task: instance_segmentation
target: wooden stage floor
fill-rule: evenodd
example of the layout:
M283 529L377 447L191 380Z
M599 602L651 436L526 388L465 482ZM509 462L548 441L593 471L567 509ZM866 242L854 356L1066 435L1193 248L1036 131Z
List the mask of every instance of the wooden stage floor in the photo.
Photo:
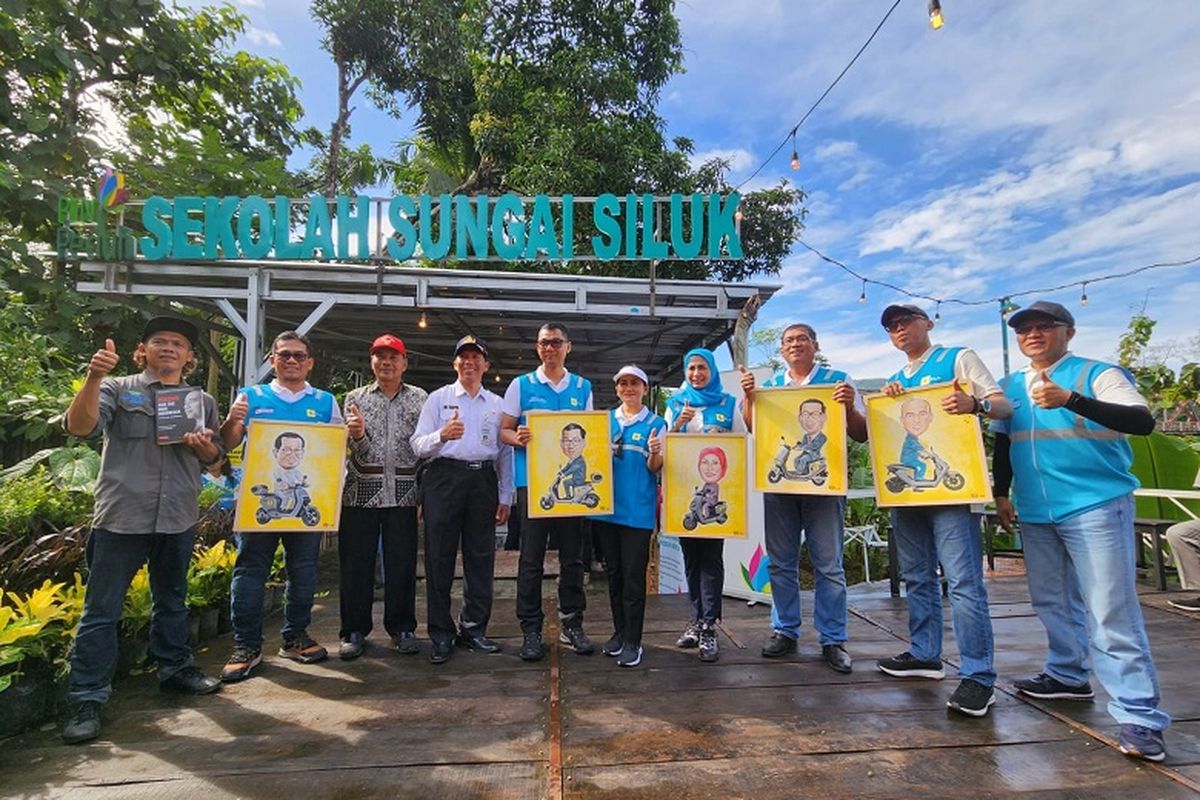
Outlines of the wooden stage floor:
M506 653L488 656L459 651L447 665L431 666L426 656L401 656L385 648L378 630L364 658L304 667L270 656L253 678L208 698L180 698L159 693L150 675L123 680L106 711L102 739L82 746L64 747L52 725L0 743L0 797L85 799L352 798L756 798L1138 798L1195 797L1200 774L1200 694L1194 687L1200 619L1166 608L1165 595L1146 593L1144 603L1167 709L1177 720L1166 736L1171 756L1163 767L1129 759L1111 745L1116 729L1099 695L1094 703L1028 703L1012 695L1011 680L1039 671L1045 637L1031 610L1023 577L994 577L989 582L1002 690L990 715L980 721L959 716L944 707L958 680L901 682L875 670L874 660L904 650L905 610L881 584L851 588L850 645L856 671L845 677L825 668L808 621L799 656L779 663L758 655L769 626L769 609L726 598L726 627L742 648L723 636L720 662L708 666L672 645L688 614L683 597L650 598L645 657L639 668L622 670L602 654L584 658L557 647L542 663L526 664L515 656L520 641L511 599L498 599L491 631ZM602 580L589 590L588 628L598 647L611 631ZM312 631L321 642L336 646L335 592L320 601ZM218 670L230 643L223 637L198 655L204 668ZM956 661L947 612L947 661Z

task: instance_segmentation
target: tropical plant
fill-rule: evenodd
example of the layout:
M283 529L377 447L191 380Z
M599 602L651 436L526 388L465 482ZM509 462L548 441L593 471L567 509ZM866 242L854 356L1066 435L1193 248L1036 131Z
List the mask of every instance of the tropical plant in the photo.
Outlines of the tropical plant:
M72 584L45 582L38 588L23 596L11 591L0 593L0 692L6 689L22 674L22 666L27 662L48 665L58 674L65 673L67 666L67 656L75 629L82 613L84 592L82 577L77 573Z
M133 578L124 600L121 622L122 633L126 636L132 638L141 638L148 629L153 608L148 569L147 565L142 565Z
M221 540L209 547L198 547L188 570L187 579L187 604L189 608L202 609L217 606L228 597L233 568L236 557L236 550L227 546L227 540Z

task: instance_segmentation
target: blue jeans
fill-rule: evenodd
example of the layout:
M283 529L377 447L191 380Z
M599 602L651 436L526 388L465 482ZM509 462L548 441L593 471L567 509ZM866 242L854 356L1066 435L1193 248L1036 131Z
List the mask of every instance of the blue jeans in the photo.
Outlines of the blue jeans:
M1170 724L1170 717L1159 709L1160 692L1135 585L1134 503L1130 494L1056 524L1020 522L1031 601L1047 633L1049 648L1044 672L1067 685L1080 685L1088 680L1089 626L1091 631L1090 656L1095 675L1111 699L1107 710L1118 721L1162 730Z
M991 687L997 678L993 662L993 634L983 577L980 528L967 505L896 508L892 510L893 534L896 538L901 574L905 582L912 655L920 660L936 660L941 658L943 627L940 585L937 569L940 561L947 581L952 611L952 626L960 654L959 676Z
M149 632L149 653L158 664L158 679L163 681L192 664L192 653L188 643L187 576L194 540L195 528L176 533L120 534L94 527L85 546L89 572L83 610L70 659L69 699L74 702L90 701L107 702L111 694L111 681L118 657L118 628L128 587L142 564L147 563L153 604Z
M303 532L279 534L260 532L238 534L238 550L231 587L231 620L235 642L252 649L261 649L263 641L263 605L265 584L269 575L278 543L282 541L285 553L286 591L282 636L284 641L293 641L305 636L310 622L317 575L317 564L323 532Z
M845 643L847 636L847 608L846 581L843 566L843 543L845 498L809 495L764 494L765 540L771 586L773 628L791 639L799 638L801 626L801 604L799 582L799 563L802 532L806 541L815 577L813 621L822 645Z

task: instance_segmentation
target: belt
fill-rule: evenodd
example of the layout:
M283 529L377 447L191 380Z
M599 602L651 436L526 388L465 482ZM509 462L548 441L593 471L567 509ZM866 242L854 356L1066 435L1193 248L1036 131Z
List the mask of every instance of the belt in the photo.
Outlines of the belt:
M438 458L431 462L431 465L437 465L449 467L456 469L470 470L475 471L494 468L494 462L490 460L467 461L463 460L448 458Z

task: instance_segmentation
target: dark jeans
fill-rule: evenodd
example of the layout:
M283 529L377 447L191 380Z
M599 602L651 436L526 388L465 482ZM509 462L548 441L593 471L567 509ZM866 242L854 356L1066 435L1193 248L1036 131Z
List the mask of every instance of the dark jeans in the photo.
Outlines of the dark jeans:
M270 572L277 545L283 543L285 554L286 590L282 636L285 642L299 639L306 635L310 622L317 575L317 564L323 532L272 533L254 532L237 534L239 543L231 587L231 618L235 642L253 649L261 649L263 641L263 603L265 584Z
M417 507L362 508L343 506L339 529L339 578L340 636L344 641L353 632L366 637L373 628L373 606L376 560L382 551L384 582L384 629L393 638L404 632L411 633L416 630L416 568L418 544Z
M646 592L646 573L649 557L651 530L604 522L592 521L592 531L594 540L604 561L607 576L609 597L616 635L624 642L633 645L640 644L644 625Z
M90 533L86 546L86 558L89 571L83 610L70 659L69 698L74 702L90 701L107 702L111 694L111 681L118 655L118 628L128 587L143 563L147 563L153 605L149 631L149 653L158 664L158 679L163 681L192 664L192 653L188 643L187 572L194 541L195 528L179 533L118 534L95 527Z
M517 586L517 614L523 633L540 632L544 621L542 606L542 582L544 575L544 560L549 535L556 534L560 567L558 583L559 618L565 626L582 627L586 600L583 585L584 567L581 556L580 517L536 519L525 516L521 523L521 542ZM519 488L517 495L517 505L523 515L527 513L527 488Z
M724 564L723 560L724 538L680 537L689 594L695 619L706 624L711 624L721 618L724 575Z
M492 608L495 549L495 515L498 504L497 473L492 467L476 470L468 469L460 462L439 459L431 462L424 475L421 488L425 525L425 557L429 636L432 641L451 642L457 632L451 611L451 598L456 558L461 541L463 567L463 606L459 618L459 627L475 635L485 635Z

